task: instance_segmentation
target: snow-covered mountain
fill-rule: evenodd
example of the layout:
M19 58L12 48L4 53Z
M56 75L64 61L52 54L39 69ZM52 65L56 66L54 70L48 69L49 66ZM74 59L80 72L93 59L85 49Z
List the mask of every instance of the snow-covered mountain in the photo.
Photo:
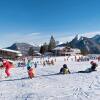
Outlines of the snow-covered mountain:
M77 48L81 50L82 52L83 53L88 54L86 53L99 54L100 52L100 35L95 35L94 37L90 38L82 36L79 38L77 34L74 39L70 42L68 43L69 42L60 44L57 46L71 46L73 48ZM27 54L27 50L28 51L31 46L32 48L33 46L34 50L39 51L40 47L35 45L35 46L25 43L14 43L12 46L8 47L8 49L17 50L21 51L23 54Z
M7 47L7 49L16 50L20 51L23 55L27 55L28 51L29 51L30 47L34 47L32 48L36 51L39 51L40 49L40 47L38 46L34 46L27 43L15 43L9 47Z
M93 40L97 43L100 44L100 35L97 35L93 37L92 40Z
M70 46L74 48L78 48L81 49L82 53L90 53L95 54L93 53L97 54L100 53L100 35L97 35L92 38L82 37L81 36L79 40L77 35L70 43L69 41Z

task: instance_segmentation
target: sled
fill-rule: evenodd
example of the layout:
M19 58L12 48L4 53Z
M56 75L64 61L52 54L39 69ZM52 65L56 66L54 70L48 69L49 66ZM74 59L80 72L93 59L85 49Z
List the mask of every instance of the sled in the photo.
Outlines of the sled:
M31 80L35 75L35 69L31 68L28 70L28 75Z

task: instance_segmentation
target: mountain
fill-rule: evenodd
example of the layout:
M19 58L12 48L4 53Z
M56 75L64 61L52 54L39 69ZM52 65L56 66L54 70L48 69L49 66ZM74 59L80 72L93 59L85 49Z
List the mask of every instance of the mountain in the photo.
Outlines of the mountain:
M40 47L38 47L31 45L27 43L15 43L9 47L7 47L7 49L16 50L20 51L23 55L27 55L30 48L31 47L33 47L34 51L39 51L40 49Z
M70 46L74 48L76 48L78 41L78 35L76 35L74 39L70 42Z
M99 54L100 52L100 35L97 35L92 38L82 37L81 36L79 40L78 40L77 36L70 42L69 43L71 47L80 49L83 54L89 54L87 53L94 54Z
M87 53L92 54L100 54L100 35L95 35L94 37L90 38L84 37L80 37L78 40L78 35L76 35L74 39L70 42L64 43L57 46L61 46L59 47L64 46L70 46L68 47L76 48L80 49L83 54L89 54ZM21 51L23 55L27 55L30 48L31 47L33 47L34 51L39 51L40 49L40 47L39 46L35 46L25 43L15 43L9 47L6 48L8 49Z
M96 43L100 45L100 35L97 35L93 37L92 40L96 42Z

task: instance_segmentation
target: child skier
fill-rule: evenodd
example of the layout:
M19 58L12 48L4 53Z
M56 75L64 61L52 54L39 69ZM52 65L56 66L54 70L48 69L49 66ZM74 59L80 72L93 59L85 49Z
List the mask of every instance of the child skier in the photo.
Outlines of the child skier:
M95 63L97 62L91 61L90 64L91 64L91 68L86 69L85 71L78 71L78 73L90 73L91 72L96 71L96 67L99 66Z
M99 66L95 63L97 62L92 61L90 62L91 66L91 71L96 71L96 67Z
M32 79L35 75L35 69L32 68L32 65L31 60L28 60L27 64L27 68L29 77L30 78Z
M64 64L62 68L60 70L60 74L70 74L70 72L66 64Z
M13 64L12 64L8 61L0 58L0 62L1 60L3 64L4 69L5 67L5 72L7 76L6 77L6 78L11 76L10 71L10 70L13 66Z

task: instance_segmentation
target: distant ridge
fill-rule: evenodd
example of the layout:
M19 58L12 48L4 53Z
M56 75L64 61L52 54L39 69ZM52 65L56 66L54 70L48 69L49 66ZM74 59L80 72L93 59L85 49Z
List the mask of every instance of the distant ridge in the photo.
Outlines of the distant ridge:
M29 52L30 47L34 47L32 48L36 51L39 51L40 47L38 47L31 45L27 43L16 43L12 44L9 48L8 46L7 49L16 50L20 51L23 55L28 55L28 50Z
M83 53L89 54L87 53L94 54L100 54L100 35L97 35L92 38L82 37L81 36L79 40L77 37L77 36L70 42L69 43L71 47L80 49L82 52Z
M83 36L79 38L78 39L78 35L76 35L75 38L72 39L72 41L58 45L58 46L62 47L60 46L68 46L73 48L77 48L80 49L83 54L100 54L100 35L95 35L95 36L91 38L83 37ZM33 47L34 51L40 51L40 47L38 46L34 46L27 43L15 43L9 47L7 47L7 49L16 50L20 51L23 55L27 55L30 48L31 47Z

